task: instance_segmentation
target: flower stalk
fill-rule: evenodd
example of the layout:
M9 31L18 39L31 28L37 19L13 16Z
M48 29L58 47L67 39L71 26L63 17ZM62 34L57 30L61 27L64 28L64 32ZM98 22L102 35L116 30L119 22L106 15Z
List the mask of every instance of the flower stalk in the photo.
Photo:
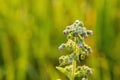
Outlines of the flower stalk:
M87 30L84 26L84 25L81 21L77 20L71 25L66 27L67 28L63 31L64 35L68 36L67 37L67 41L68 40L66 43L62 43L59 47L59 50L63 50L65 48L71 51L71 53L67 55L63 56L60 57L59 60L60 65L56 67L59 71L66 75L69 79L70 80L74 80L78 79L81 80L85 80L85 79L87 80L89 75L91 75L93 71L92 70L92 69L87 66L81 64L81 60L85 60L86 56L87 56L92 52L91 47L87 45L84 41L84 39L85 39L89 36L87 35L92 35L92 30ZM78 63L81 65L76 64Z

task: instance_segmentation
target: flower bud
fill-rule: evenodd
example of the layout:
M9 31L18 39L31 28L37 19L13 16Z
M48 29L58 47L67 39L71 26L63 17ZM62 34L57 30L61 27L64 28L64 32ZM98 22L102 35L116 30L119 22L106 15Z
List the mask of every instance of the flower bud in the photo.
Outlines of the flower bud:
M66 29L70 29L71 27L72 26L67 26Z
M63 59L59 59L59 62L60 64L63 63Z
M88 53L92 53L92 49L90 47L86 50L88 50Z
M68 56L66 56L64 60L64 62L68 64Z
M76 20L75 23L77 24L81 21L78 20Z
M59 50L63 50L65 48L65 44L61 44L58 48Z
M59 62L60 64L63 63L65 57L63 56L62 56L59 58Z
M77 31L79 35L82 35L83 32L81 28L80 29L79 27Z
M80 27L84 27L84 25L82 21L80 21L79 24Z
M84 27L81 29L84 31L86 31L86 28Z
M81 66L78 66L77 69L79 72L81 70Z
M88 35L86 34L84 34L84 38L88 38Z
M87 30L87 34L89 35L92 35L93 33L93 31L91 30Z
M72 64L72 59L69 59L68 62L68 64Z
M78 37L78 33L76 32L74 33L73 34L74 37Z
M82 44L78 44L78 47L81 48L84 46Z
M82 78L82 80L89 80L86 78Z
M85 59L85 55L83 53L81 56L81 60L84 60Z
M65 30L63 31L64 35L68 34L68 32L69 31Z
M72 35L67 35L67 39L71 39L72 37Z
M92 75L93 74L92 70L88 70L87 73L88 71L88 75Z
M87 49L88 47L88 45L84 44L84 48Z

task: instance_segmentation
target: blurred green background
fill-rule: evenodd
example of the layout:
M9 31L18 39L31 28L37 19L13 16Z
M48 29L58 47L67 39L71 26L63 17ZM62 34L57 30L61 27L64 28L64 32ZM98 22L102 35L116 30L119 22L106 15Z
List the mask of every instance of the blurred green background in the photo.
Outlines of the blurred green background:
M86 41L92 48L94 52L90 55L86 61L86 64L94 69L94 73L90 78L89 80L120 80L120 0L0 0L0 80L55 80L59 78L63 80L69 80L64 75L57 70L56 71L55 66L59 65L58 60L58 58L62 55L68 54L58 50L58 46L62 43L66 41L66 37L62 33L66 26L71 24L77 19L83 21L87 29L92 29L94 33L94 35L89 37Z

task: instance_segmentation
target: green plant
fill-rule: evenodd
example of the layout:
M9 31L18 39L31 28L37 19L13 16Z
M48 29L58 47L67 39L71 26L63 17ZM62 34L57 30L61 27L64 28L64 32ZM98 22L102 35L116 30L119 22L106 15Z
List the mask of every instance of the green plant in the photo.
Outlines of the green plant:
M92 35L92 30L86 30L86 28L85 28L83 23L81 21L77 20L71 25L66 27L66 28L63 32L66 36L67 34L67 40L69 40L65 43L63 43L59 46L59 50L63 50L64 48L68 48L66 49L70 50L71 53L69 55L63 56L60 57L59 60L60 65L57 67L56 67L59 71L63 73L71 80L87 80L89 75L91 75L93 73L92 69L87 66L84 65L84 63L83 65L81 61L85 59L86 57L87 56L92 52L91 47L89 47L86 43L85 45L84 39L88 37L88 35Z

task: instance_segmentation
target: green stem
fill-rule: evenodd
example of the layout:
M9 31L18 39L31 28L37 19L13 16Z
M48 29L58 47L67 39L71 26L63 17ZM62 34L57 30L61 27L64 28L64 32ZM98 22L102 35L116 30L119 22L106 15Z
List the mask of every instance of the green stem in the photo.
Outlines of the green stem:
M75 75L76 63L76 62L73 58L73 60L72 67L73 65L72 72L71 79L69 80L74 80Z
M75 79L75 75L76 65L76 61L77 60L73 59L72 64L73 69L72 67L72 73L70 79L71 80L75 80L74 77ZM77 46L75 44L75 49L77 53ZM75 38L75 43L77 39L78 38Z

